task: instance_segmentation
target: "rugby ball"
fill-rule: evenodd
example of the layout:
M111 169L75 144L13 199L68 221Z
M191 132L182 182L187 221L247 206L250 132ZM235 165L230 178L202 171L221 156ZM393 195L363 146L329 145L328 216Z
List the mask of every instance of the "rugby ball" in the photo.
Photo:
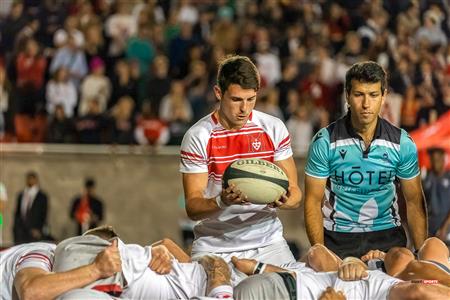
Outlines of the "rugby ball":
M248 201L255 204L266 204L271 203L279 199L282 194L287 192L289 184L288 179L283 170L276 165L263 159L250 158L248 159L239 159L228 166L223 175L222 180L223 187L227 188L230 184L234 184L242 193L248 197Z

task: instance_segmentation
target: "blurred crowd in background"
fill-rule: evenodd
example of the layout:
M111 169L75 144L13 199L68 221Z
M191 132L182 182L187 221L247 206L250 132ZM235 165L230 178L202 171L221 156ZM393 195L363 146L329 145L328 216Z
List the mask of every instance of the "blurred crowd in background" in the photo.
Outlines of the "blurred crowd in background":
M346 109L343 94L344 75L349 66L356 62L370 60L379 62L389 73L389 96L383 111L384 117L409 131L434 121L450 107L450 49L448 42L450 27L448 2L444 0L377 0L371 1L343 0L339 1L275 0L158 0L1 0L0 8L0 139L5 142L178 145L189 126L214 109L217 103L212 90L215 80L218 59L228 54L247 55L254 60L261 74L262 86L256 108L285 120L292 137L294 152L304 156L314 132L342 115Z

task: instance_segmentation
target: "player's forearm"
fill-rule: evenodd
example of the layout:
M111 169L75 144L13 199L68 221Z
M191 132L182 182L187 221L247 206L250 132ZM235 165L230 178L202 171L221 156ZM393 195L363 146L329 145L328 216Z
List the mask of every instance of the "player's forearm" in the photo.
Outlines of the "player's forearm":
M34 277L29 280L24 282L21 288L17 289L20 299L25 300L31 299L36 300L42 300L53 299L62 294L70 290L77 288L81 288L99 279L100 279L100 274L93 264L90 264L67 272L42 274Z
M290 186L289 189L289 197L286 203L281 206L280 205L280 209L287 209L285 210L293 209L297 209L300 205L302 197L302 194L300 188L297 186Z
M202 198L198 197L190 199L186 202L186 211L189 218L196 221L204 219L209 217L213 214L217 212L222 209L217 205L215 198Z
M321 207L321 202L314 199L309 198L305 198L305 206L304 210L305 224L307 234L311 245L320 244L324 244L324 238L323 219Z
M171 240L167 238L165 238L159 242L152 245L157 245L161 244L165 246L169 251L179 262L183 263L187 263L191 262L191 259L189 255L174 242Z
M414 242L415 249L419 249L427 237L427 231L428 233L427 224L427 218L425 206L422 199L415 201L407 201L407 207L408 225L410 233Z

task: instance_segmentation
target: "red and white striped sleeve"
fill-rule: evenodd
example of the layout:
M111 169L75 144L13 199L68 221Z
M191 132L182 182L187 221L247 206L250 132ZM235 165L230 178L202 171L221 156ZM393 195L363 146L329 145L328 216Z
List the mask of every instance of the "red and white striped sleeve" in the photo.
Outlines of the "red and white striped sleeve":
M275 148L274 161L278 161L286 159L292 156L293 154L291 146L291 140L289 132L284 124L281 120L277 119L274 125L275 126L274 135L274 144Z
M180 173L207 173L208 171L206 148L207 142L208 144L209 135L204 133L202 130L196 130L196 128L191 128L185 135L182 142L180 150Z
M53 265L53 252L44 250L35 250L27 253L20 258L15 266L17 272L25 268L39 268L51 272Z

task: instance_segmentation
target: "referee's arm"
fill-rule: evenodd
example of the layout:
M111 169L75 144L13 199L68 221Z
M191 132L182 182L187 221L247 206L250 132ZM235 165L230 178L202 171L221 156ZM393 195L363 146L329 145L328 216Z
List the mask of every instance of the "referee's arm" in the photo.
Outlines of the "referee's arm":
M419 175L411 179L400 179L401 186L404 197L406 202L407 214L407 218L409 231L414 243L415 249L420 249L420 248L427 237L428 230L427 227L427 216L426 209L420 176Z
M324 244L324 231L323 226L322 203L326 186L327 178L323 178L313 177L305 174L305 203L304 214L306 230L311 245L318 244Z

